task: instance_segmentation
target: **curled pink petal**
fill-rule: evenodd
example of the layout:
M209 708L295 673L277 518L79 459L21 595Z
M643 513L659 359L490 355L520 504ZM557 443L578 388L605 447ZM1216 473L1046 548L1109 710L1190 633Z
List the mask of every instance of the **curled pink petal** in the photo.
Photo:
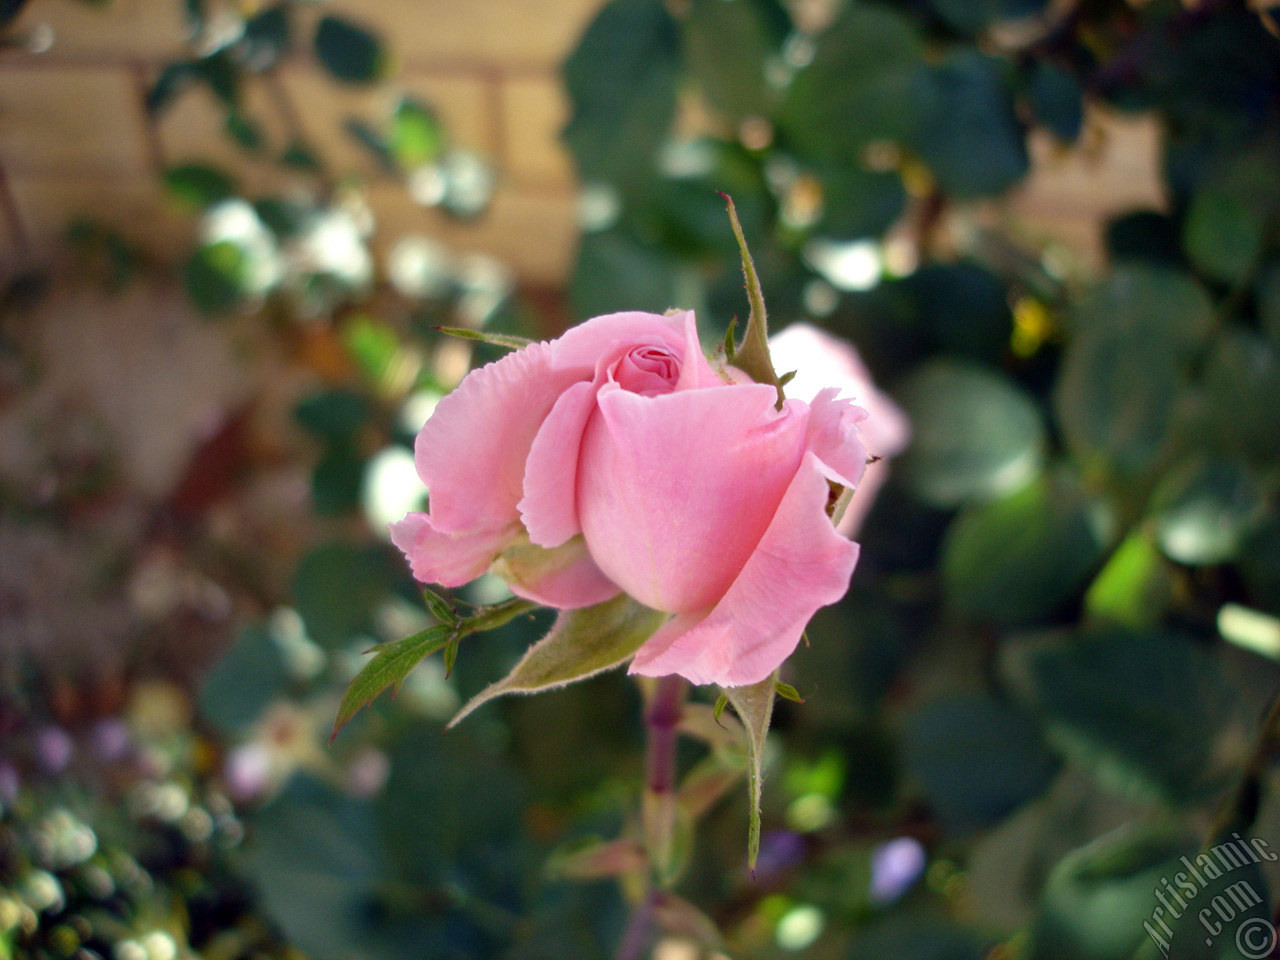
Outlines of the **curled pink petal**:
M435 583L450 587L462 585L482 575L494 560L519 534L519 524L512 523L499 528L453 534L441 532L434 527L433 518L424 513L412 513L389 527L392 542L405 554L415 578L422 583Z
M562 394L538 431L526 460L523 485L524 495L517 506L532 543L546 547L556 547L582 531L577 514L576 488L580 447L588 420L595 409L597 387L593 382L585 381L574 385Z
M615 346L619 344L661 343L673 351L683 352L686 325L694 320L691 310L665 316L640 312L623 312L596 317L571 328L550 344L551 359L558 370L585 371L585 376L590 379L602 357L616 354Z
M825 512L829 488L816 454L807 452L761 541L733 583L705 617L690 624L691 617L675 617L638 650L629 672L650 676L680 675L697 684L746 685L764 680L792 653L812 615L821 607L836 602L845 593L858 558L859 546L837 534Z
M850 488L857 488L866 468L867 451L860 438L859 423L867 418L866 411L847 400L837 399L838 389L828 388L821 391L810 404L810 409L807 448L815 453L829 471L828 479Z
M432 527L439 532L460 534L477 530L493 530L519 520L517 505L522 498L526 458L538 430L560 395L582 375L552 368L550 346L538 342L471 372L453 392L443 398L418 436L414 450L418 471L430 494L429 509Z

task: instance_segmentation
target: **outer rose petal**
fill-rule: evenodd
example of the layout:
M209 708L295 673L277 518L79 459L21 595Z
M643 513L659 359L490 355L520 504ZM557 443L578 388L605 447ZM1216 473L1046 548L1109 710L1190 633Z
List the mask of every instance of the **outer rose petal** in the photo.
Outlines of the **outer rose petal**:
M389 525L391 541L407 556L414 578L424 583L435 583L450 587L462 585L482 575L501 551L519 535L518 525L514 523L495 529L457 534L442 533L434 527L433 518L424 513L411 513L402 520Z
M596 407L597 384L585 381L571 387L562 394L538 431L525 464L524 495L518 505L521 518L533 543L546 547L558 546L582 531L578 519L576 489L580 449L587 424Z
M619 588L602 573L591 557L582 538L577 537L551 550L531 544L524 537L520 537L496 559L493 570L505 580L516 595L543 605L560 609L575 609L600 603L612 598L620 592Z
M816 454L807 452L759 545L727 592L702 620L687 616L673 618L639 649L628 672L650 676L681 675L696 684L716 683L722 686L739 686L760 682L793 652L807 623L818 608L836 602L846 591L859 554L859 546L838 535L826 514L828 486Z
M560 395L585 374L553 369L549 344L534 343L470 373L454 391L442 399L415 442L416 467L430 494L429 510L432 528L440 533L463 534L496 530L518 520L517 505L522 496L525 462L536 433Z
M638 396L608 384L602 387L584 439L578 474L578 514L590 552L607 576L643 604L676 613L708 607L724 594L761 539L802 458L808 409L796 401L775 412L776 391L770 385L754 384L682 391L653 397Z
M867 417L866 411L847 400L836 399L839 390L833 387L822 390L811 402L807 444L807 448L815 453L829 472L828 478L849 488L857 488L866 468L867 451L860 439L859 423Z
M611 352L610 348L619 342L636 343L651 342L656 339L678 356L683 352L686 325L695 322L691 310L669 316L640 312L624 312L605 315L588 320L571 328L550 344L552 362L559 369L585 370L588 378L593 375L600 358Z

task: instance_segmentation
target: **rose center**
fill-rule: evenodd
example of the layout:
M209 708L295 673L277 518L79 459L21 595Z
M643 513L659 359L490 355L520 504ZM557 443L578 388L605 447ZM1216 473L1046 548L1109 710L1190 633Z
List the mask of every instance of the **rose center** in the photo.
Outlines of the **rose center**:
M679 378L681 367L679 360L668 350L660 346L645 346L631 349L617 361L610 372L613 380L625 390L645 396L653 396L672 392Z

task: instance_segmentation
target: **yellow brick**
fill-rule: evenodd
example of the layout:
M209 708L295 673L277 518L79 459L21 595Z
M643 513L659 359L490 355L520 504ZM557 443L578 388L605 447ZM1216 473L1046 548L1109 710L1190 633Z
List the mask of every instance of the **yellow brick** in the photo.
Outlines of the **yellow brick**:
M568 107L566 96L558 78L516 77L504 81L502 88L502 99L506 169L513 182L522 185L567 188L575 182L575 175L569 153L560 138L560 133L567 121Z
M317 70L305 67L289 67L283 72L284 84L308 136L336 173L355 172L372 175L377 173L377 165L365 150L345 130L347 117L360 117L377 130L385 131L394 105L402 94L409 94L432 105L442 120L451 143L491 156L495 149L493 108L484 81L470 76L400 74L391 82L367 88L347 86L334 82Z
M443 242L457 255L476 252L492 255L510 266L519 278L527 283L543 286L561 286L567 281L575 247L577 230L572 197L562 194L519 190L509 187L499 189L492 206L485 216L474 222L456 222L436 210L422 208L414 204L403 190L386 184L373 187L369 199L377 219L376 246L384 265L386 252L400 239L409 236L426 236Z
M482 64L501 69L549 68L557 66L574 45L588 21L602 5L604 0L343 0L333 11L380 29L396 55L430 65L442 63Z
M12 175L35 174L87 175L99 177L112 174L141 174L148 171L145 128L138 86L128 70L102 67L13 66L0 70L0 160Z
M16 25L19 31L46 24L54 30L54 45L49 53L36 56L70 56L171 58L176 59L183 54L186 30L182 18L182 5L171 0L113 0L108 4L85 3L80 0L41 0L29 5Z
M65 239L67 226L77 218L87 218L114 228L134 244L168 262L176 262L193 248L195 227L193 218L183 215L171 206L157 180L151 177L96 179L68 179L34 176L12 176L10 185L34 255L39 259L47 259L60 249Z

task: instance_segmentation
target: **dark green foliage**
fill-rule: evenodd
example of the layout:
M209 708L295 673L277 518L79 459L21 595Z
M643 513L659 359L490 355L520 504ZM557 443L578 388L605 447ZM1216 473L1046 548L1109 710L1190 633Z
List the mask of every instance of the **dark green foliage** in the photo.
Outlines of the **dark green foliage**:
M319 21L314 38L314 51L318 60L335 79L348 84L367 84L382 78L388 70L387 55L379 39L363 27L339 16L326 15Z

